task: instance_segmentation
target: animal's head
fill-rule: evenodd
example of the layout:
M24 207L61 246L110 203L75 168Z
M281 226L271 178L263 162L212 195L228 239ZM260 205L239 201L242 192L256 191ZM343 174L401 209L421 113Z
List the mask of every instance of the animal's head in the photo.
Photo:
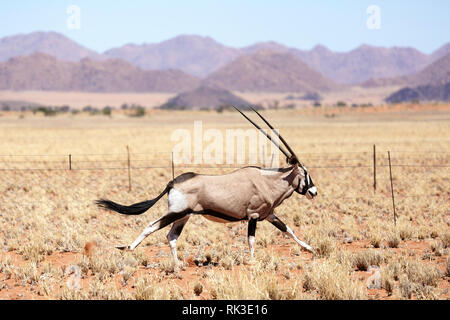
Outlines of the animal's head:
M317 189L312 180L305 166L300 162L298 158L290 147L287 143L282 137L270 124L261 114L253 108L251 108L269 127L284 145L287 149L287 150L271 137L267 132L263 130L254 122L250 119L237 108L234 108L239 112L251 123L265 135L271 141L272 141L286 157L287 163L294 166L296 170L298 177L298 184L295 190L298 193L306 196L310 200L314 198L317 194Z
M312 180L307 170L303 165L299 164L298 168L299 182L298 187L294 190L298 193L304 195L309 199L312 200L316 195L317 197L317 189Z

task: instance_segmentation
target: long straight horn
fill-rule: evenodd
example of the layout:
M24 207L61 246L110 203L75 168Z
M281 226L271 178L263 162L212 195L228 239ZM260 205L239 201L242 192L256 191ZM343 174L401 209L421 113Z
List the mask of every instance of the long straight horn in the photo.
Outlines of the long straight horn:
M287 143L284 139L263 116L256 110L252 107L249 107L269 126L269 127L277 136L280 140L286 147L292 156L287 158L295 158L296 161L300 162L298 158L292 149Z
M233 106L237 111L251 123L265 135L270 141L276 145L279 149L287 158L291 158L291 156L289 154L277 141L273 140L271 136L257 125L257 124L250 119L240 110L237 107Z

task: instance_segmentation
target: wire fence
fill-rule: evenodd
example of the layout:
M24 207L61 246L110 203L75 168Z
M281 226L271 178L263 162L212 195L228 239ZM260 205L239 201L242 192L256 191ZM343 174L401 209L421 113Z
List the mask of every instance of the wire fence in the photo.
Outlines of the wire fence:
M174 156L171 152L134 153L130 153L68 154L0 154L0 170L15 170L19 171L36 170L58 171L63 170L106 170L139 169L164 169L171 168ZM229 159L223 155L208 156L203 154L190 154L181 156L175 155L175 166L180 169L201 168L220 169L239 168L245 165L258 165L262 167L278 166L283 164L277 157L273 163L273 154L253 153L236 153ZM303 153L301 157L302 162L308 165L308 168L319 169L344 168L362 168L389 167L387 155L373 152L354 152L339 152ZM450 152L438 151L425 153L414 151L391 151L392 167L437 168L449 168Z

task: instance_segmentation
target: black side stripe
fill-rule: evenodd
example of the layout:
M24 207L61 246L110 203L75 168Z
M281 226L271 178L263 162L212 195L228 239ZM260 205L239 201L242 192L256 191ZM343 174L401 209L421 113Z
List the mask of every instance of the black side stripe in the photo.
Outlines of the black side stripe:
M233 222L249 220L246 218L241 219L239 218L231 217L227 215L220 212L215 211L210 209L205 209L207 210L195 211L194 210L193 214L208 215L216 217L226 221Z

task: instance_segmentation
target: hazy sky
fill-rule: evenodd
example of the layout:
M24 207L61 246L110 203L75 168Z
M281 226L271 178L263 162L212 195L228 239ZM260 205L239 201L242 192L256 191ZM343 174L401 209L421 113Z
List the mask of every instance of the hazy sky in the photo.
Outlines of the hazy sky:
M275 1L253 0L242 1L228 0L169 0L165 1L139 0L69 0L19 0L11 1L1 0L0 5L0 37L36 31L54 31L59 32L87 47L100 52L127 43L146 43L159 42L181 34L193 34L209 36L226 45L240 47L252 44L256 42L273 40L300 49L309 49L318 44L322 44L336 51L348 51L362 44L381 46L412 46L428 54L450 40L450 0L390 0L386 1L376 0L338 0L320 1L281 0ZM71 4L80 8L80 29L69 29L67 22L70 16L66 11ZM367 8L375 4L379 10L379 21L374 10L367 14ZM376 28L378 20L380 29L371 29L367 27L368 18L371 26Z

